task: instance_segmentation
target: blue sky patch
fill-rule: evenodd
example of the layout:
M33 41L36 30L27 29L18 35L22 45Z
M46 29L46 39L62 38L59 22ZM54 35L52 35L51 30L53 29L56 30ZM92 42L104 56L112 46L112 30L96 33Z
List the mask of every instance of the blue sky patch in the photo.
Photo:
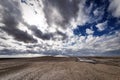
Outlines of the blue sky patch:
M93 30L94 31L93 35L96 36L100 36L104 35L113 34L115 33L115 31L120 29L120 21L119 21L120 19L112 16L112 14L107 10L109 5L109 0L87 0L85 5L85 9L89 8L91 5L92 3L92 8L89 14L87 15L91 17L89 18L91 18L89 22L87 22L83 25L79 25L81 26L77 25L77 26L73 31L74 35L78 35L87 36L86 29L88 28ZM107 25L104 27L106 27L105 30L101 31L100 32L96 26L97 24L105 22L106 21L107 21ZM98 11L98 15L96 16L94 15L94 11L96 10Z

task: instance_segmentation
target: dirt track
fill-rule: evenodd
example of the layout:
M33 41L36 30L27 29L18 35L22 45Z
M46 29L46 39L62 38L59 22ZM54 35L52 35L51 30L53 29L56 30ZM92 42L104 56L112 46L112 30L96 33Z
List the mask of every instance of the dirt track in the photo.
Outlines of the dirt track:
M97 61L98 62L94 64L92 63L84 62L80 62L75 58L36 58L32 59L3 59L5 60L0 59L0 80L120 80L120 58L118 59L107 59L91 58L93 59Z

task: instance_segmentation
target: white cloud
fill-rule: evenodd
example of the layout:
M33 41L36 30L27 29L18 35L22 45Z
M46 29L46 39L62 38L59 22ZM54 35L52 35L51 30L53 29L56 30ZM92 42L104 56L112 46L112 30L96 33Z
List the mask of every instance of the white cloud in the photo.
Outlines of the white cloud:
M0 23L0 27L4 27L5 25L6 24Z
M78 25L82 25L86 23L89 19L89 18L87 14L85 14L84 9L84 1L81 5L81 2L79 5L79 9L77 19L77 23Z
M54 21L54 23L58 23L63 21L64 20L58 9L55 7L51 7L50 9L52 13L51 12L50 17L51 21Z
M40 0L41 3L37 3L33 1L32 4L35 6L32 6L21 3L23 17L24 21L28 23L30 25L34 25L38 26L38 30L39 29L44 33L45 33L48 27L48 25L46 21L45 15L43 9L43 7L40 7L39 4L42 4L42 0L41 2Z
M0 29L1 34L0 32L0 46L3 48L0 48L0 50L5 49L10 49L10 50L14 49L19 50L23 50L27 48L23 45L21 44L23 43L15 40L14 39L13 37L9 35L5 32L1 30ZM22 46L19 45L20 43L21 45ZM2 38L1 39L1 37L2 37Z
M0 4L0 27L3 27L5 25L2 23L2 19L3 9L2 11L3 8Z
M28 43L20 42L16 40L11 36L1 30L0 31L0 37L3 36L3 38L0 38L0 50L5 49L7 49L12 50L12 49L21 51L25 52L29 51L41 52L47 53L47 51L66 51L72 50L69 52L73 54L74 55L75 55L74 51L78 51L78 54L80 54L81 49L84 54L84 50L89 49L88 52L96 52L96 50L101 51L111 50L116 49L120 49L120 45L119 47L120 41L120 36L119 32L118 31L115 35L105 36L96 37L92 35L95 32L91 29L86 29L86 33L90 35L86 36L75 36L72 29L76 28L77 25L83 25L88 21L90 21L89 17L84 11L84 6L85 0L82 0L79 5L79 10L77 14L76 18L74 17L71 19L69 23L64 26L67 28L63 28L63 26L57 25L56 22L61 22L64 20L63 16L61 16L60 12L54 7L50 7L52 8L51 10L53 13L49 16L52 20L49 26L47 20L47 19L44 13L43 8L45 5L42 4L42 0L40 2L41 7L40 7L38 2L37 6L35 0L33 0L33 4L35 4L35 6L33 7L29 7L31 6L25 4L21 4L22 8L23 17L24 21L28 23L30 25L36 25L38 30L40 30L44 33L50 33L54 34L55 41L54 39L47 40L43 40L35 36L29 28L29 27L21 23L19 23L18 28L19 29L25 32L26 30L28 34L29 34L36 38L38 41L38 43ZM107 26L107 21L105 21L105 22L97 24L96 27L97 27L99 31L104 31ZM57 34L57 30L67 35L69 37L64 40L62 40L62 36ZM34 55L31 54L26 55L15 55L19 57L24 56L30 57ZM94 15L98 15L100 13L97 11L98 10L94 11ZM41 55L37 54L35 56L39 56ZM0 25L5 25L1 23L0 23ZM37 11L37 14L34 12ZM0 17L1 19L1 14ZM90 10L89 8L88 10ZM118 33L119 35L117 35ZM67 54L69 54L68 52ZM4 38L6 39L3 39Z
M89 34L93 34L94 32L94 31L90 29L86 29L86 33Z
M119 42L120 38L120 32L119 34L117 33L112 35L106 36L104 36L96 37L92 35L89 35L86 37L87 36L75 37L70 38L68 43L66 43L67 47L65 48L70 49L74 51L77 50L79 51L80 50L89 49L93 51L96 50L101 52L97 52L99 53L107 51L120 49L120 45L119 47L120 43L120 40ZM74 45L70 44L72 43L76 43Z
M101 17L104 13L104 7L102 7L95 9L93 12L94 16L98 17L102 18Z
M85 0L83 0L79 3L78 8L79 6L79 10L78 10L76 18L72 18L70 22L70 23L72 26L72 28L76 28L77 25L83 25L89 20L89 16L86 14L84 10L85 10L84 5L85 7ZM86 9L89 10L87 12L91 10Z
M30 54L30 53L25 53L25 54L14 54L14 55L0 55L0 58L26 58L26 57L43 57L43 56L46 56L45 54L32 54L32 53ZM48 56L48 55L47 56Z
M102 31L106 29L107 25L107 21L106 21L102 23L99 23L95 26L97 27L99 31Z
M109 9L107 10L111 11L113 16L116 17L120 17L120 0L109 0L110 2Z
M99 15L99 11L97 9L93 11L94 15L97 16Z

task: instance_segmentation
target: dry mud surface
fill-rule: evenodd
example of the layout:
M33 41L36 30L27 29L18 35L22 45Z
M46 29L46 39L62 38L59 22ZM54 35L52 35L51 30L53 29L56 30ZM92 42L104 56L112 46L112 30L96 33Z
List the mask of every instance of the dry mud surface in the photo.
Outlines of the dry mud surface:
M0 59L0 80L120 80L120 57L108 57L110 58L102 57L86 57L82 58L74 57L40 57L38 58L24 58L18 59L20 58L13 59L3 58L5 59Z

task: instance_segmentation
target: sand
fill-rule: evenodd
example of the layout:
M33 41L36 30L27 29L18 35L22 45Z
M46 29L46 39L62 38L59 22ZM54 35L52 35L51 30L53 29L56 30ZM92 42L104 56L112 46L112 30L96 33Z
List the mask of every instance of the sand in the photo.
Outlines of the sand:
M10 59L8 58L0 59L0 80L120 80L120 57L108 57L110 58L103 57L73 57L40 57L36 58L20 58Z

